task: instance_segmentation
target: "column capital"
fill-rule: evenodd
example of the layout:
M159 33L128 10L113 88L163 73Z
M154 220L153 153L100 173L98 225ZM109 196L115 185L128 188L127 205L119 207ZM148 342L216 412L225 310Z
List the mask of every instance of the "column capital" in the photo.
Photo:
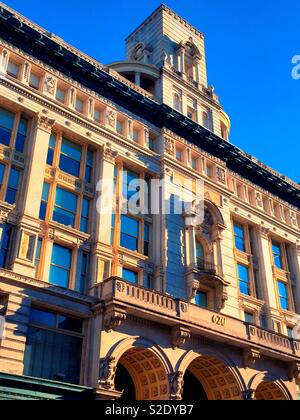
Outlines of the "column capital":
M115 151L109 147L104 147L103 150L103 158L106 162L110 163L115 164L116 159L118 155L118 153L119 152Z
M270 239L269 238L270 229L265 227L265 226L260 225L258 228L258 232L262 238L266 239Z
M51 119L45 115L41 113L39 113L36 118L36 127L50 134L55 124L55 120L53 119Z

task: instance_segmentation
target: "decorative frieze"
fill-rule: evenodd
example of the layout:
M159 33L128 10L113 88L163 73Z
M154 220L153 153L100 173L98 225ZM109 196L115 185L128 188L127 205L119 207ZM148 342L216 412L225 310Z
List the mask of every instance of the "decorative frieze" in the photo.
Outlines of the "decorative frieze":
M243 362L244 368L254 368L255 365L257 361L259 361L261 357L261 354L259 350L252 348L245 348L243 352Z
M57 79L51 75L50 74L46 74L44 80L44 87L43 89L44 93L51 95L49 96L54 96L56 91L56 87Z
M37 116L36 124L38 129L44 130L45 131L51 133L52 130L55 124L55 120L53 119L51 119L41 113Z

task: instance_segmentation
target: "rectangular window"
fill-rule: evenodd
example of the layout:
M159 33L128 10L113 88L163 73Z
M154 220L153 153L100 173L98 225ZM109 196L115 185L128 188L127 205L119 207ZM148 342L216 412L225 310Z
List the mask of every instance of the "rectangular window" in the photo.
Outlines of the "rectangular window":
M39 266L40 262L41 252L42 242L42 238L38 238L36 252L34 263L36 271L36 277L38 274Z
M198 166L198 159L196 158L192 158L191 161L191 165L194 170L197 170Z
M176 158L178 161L182 161L183 157L183 153L182 150L177 149L176 152Z
M248 268L240 264L238 264L238 269L239 285L240 291L242 294L250 296L251 294L250 285L249 272Z
M196 295L195 302L196 305L202 308L207 309L208 307L208 296L206 292L198 291Z
M83 113L84 107L84 102L80 99L76 99L75 107L76 111L81 112L79 113Z
M294 328L290 327L287 327L287 335L290 339L294 339Z
M283 269L283 265L282 252L280 244L274 243L272 243L272 250L275 267L279 269Z
M253 314L249 312L245 312L244 314L245 318L245 322L248 324L254 325L254 316Z
M87 289L88 279L88 268L89 256L87 253L81 252L79 253L78 262L77 272L76 285L76 290L81 293L85 293Z
M63 137L62 143L60 159L59 168L63 171L78 178L79 178L80 174L80 167L82 156L82 147L64 138Z
M8 75L17 79L19 77L20 69L20 65L19 65L15 63L10 61L8 64L7 71L7 73Z
M53 248L51 261L50 272L49 283L58 286L65 288L68 288L69 284L71 267L72 257L72 253L71 249L65 247L54 243Z
M81 320L49 312L34 309L31 311L30 324L27 335L24 363L24 374L28 376L75 384L79 384L80 378L80 373L82 349L82 337L81 337L83 325Z
M118 120L117 122L116 129L119 134L123 134L124 128L124 123Z
M80 226L80 230L85 233L88 233L89 229L89 216L90 206L90 202L88 199L84 198L83 198L82 202L81 221Z
M288 285L280 281L278 281L278 291L281 309L289 311L289 302L288 291Z
M245 244L245 232L244 227L238 224L234 224L234 232L235 246L237 250L244 252L246 251Z
M5 201L10 204L12 204L12 205L16 203L16 199L20 178L20 171L14 168L11 168L6 195Z
M134 142L138 143L139 142L140 132L139 130L135 129L133 129L133 134L132 138Z
M31 73L30 76L29 82L29 86L37 90L39 90L40 84L40 78L37 74Z
M133 251L138 251L138 247L139 227L139 222L134 219L124 215L122 215L121 218L121 235L120 246Z
M115 225L115 213L113 213L112 216L111 232L111 234L110 243L112 247L114 245L114 241Z
M6 167L7 166L1 163L0 164L0 188L1 188L3 184L4 176Z
M77 209L77 195L74 194L58 187L57 187L56 191L55 202L53 213L53 220L64 225L74 227L75 225L75 221Z
M0 267L3 268L7 268L8 262L8 256L10 245L12 233L12 226L6 224L1 226L1 238L0 261Z
M124 170L123 175L123 198L129 201L133 196L137 195L137 199L139 194L138 193L140 190L140 185L139 174L129 170Z
M14 124L14 120L15 116L13 113L2 108L0 108L0 143L6 146L10 145L11 136Z
M23 153L24 151L26 138L27 132L27 128L28 124L26 119L22 118L21 119L18 128L18 129L16 137L16 141L15 148L18 152Z
M56 144L56 138L55 134L51 134L49 142L48 152L47 157L47 164L51 166L53 165L54 157L55 148Z
M94 120L98 122L101 122L101 111L100 111L96 109L94 111Z
M40 208L39 219L41 220L45 220L46 218L47 207L49 196L50 188L50 184L44 182L43 187L41 203Z
M122 276L122 277L124 280L134 284L138 284L138 273L132 270L131 270L124 268L123 267Z
M149 257L150 253L150 225L147 223L145 223L144 226L144 255Z
M59 88L57 88L56 93L56 99L60 102L65 103L65 99L66 95L65 91Z
M87 183L91 183L92 179L93 161L93 152L89 149L87 149L86 161L85 170L85 180Z
M147 274L145 274L144 277L144 281L143 286L148 289L153 289L153 277L151 275Z

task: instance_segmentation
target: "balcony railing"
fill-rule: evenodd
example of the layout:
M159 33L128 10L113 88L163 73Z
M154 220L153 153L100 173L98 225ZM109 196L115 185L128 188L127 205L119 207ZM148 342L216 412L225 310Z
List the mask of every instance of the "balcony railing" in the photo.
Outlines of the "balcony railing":
M215 276L219 274L220 270L219 269L215 264L204 260L200 258L198 258L197 261L197 267L198 269L201 273Z

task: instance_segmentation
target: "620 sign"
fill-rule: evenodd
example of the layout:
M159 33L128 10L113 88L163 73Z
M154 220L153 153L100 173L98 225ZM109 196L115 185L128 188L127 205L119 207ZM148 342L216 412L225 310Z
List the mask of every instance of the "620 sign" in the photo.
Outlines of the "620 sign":
M226 318L222 316L216 315L215 314L212 318L212 322L216 325L225 327L224 326L226 325Z

